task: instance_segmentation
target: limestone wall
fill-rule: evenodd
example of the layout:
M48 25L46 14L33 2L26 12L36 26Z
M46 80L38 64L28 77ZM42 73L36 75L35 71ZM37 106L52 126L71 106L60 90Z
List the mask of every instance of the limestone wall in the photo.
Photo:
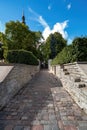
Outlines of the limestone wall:
M31 79L39 70L39 66L32 66L28 65L16 64L17 65L12 65L12 68L8 74L5 78L0 84L0 109L7 103L8 103L9 100L22 88L25 84L29 82L30 79L31 81ZM6 65L4 66L9 66L7 65Z
M75 63L71 64L67 64L63 66L51 66L50 68L50 72L52 72L54 74L58 77L59 77L62 82L63 86L70 94L77 104L87 113L87 77L86 73L81 69L83 68L79 68L82 66L84 68L83 66L86 66L85 70L86 68L87 70L87 62L86 64L78 63Z

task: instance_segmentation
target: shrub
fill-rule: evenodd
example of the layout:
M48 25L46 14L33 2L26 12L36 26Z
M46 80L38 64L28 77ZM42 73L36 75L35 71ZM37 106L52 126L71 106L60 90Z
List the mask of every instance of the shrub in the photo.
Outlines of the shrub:
M36 57L32 54L33 53L28 51L22 50L9 50L7 54L6 60L10 63L19 63L31 65L38 65L38 61Z
M70 45L66 47L53 59L52 64L52 65L61 64L69 63L73 61L72 58L72 46Z

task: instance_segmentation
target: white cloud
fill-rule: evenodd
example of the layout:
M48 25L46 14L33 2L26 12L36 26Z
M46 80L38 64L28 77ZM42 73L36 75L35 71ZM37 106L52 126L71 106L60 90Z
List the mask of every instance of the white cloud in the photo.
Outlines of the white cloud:
M72 44L73 39L69 38L67 42L68 42L68 45Z
M34 16L33 20L34 20L40 23L44 28L48 26L47 22L44 20L42 16L41 16L30 8L29 7L29 12L31 12Z
M67 39L68 38L68 34L65 30L65 28L66 28L68 24L68 20L65 21L61 23L57 23L53 26L53 30L52 28L51 30L49 26L44 29L43 33L42 33L45 40L46 40L48 36L52 33L58 32L62 34L63 38Z
M46 27L42 33L43 36L46 41L47 38L51 33L50 27L48 27L50 26Z
M71 8L71 4L70 2L67 6L67 9L70 10Z
M67 39L68 37L68 33L64 30L67 28L68 24L69 21L67 20L61 23L57 22L58 23L54 24L53 29L50 29L49 25L48 24L44 19L44 18L35 12L30 8L29 7L29 11L34 15L35 19L35 21L39 22L44 28L43 32L42 33L43 36L45 40L46 40L48 36L52 33L58 32L62 34L63 38Z
M39 17L39 15L33 10L29 7L29 12L30 12L37 17Z
M44 28L48 27L48 25L46 21L44 20L42 16L39 16L37 21L44 27L46 27Z

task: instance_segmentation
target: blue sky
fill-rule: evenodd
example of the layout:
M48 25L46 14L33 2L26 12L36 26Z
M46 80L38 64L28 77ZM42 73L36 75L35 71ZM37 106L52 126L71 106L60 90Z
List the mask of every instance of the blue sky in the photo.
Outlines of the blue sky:
M78 36L87 36L87 0L13 0L0 0L0 31L2 31L3 32L5 28L5 23L11 21L9 20L14 20L14 21L18 20L21 21L22 13L24 9L25 19L26 17L26 23L32 31L41 31L45 39L46 39L49 34L52 33L56 32L60 32L64 38L68 40L68 43L70 43L73 39L74 38Z

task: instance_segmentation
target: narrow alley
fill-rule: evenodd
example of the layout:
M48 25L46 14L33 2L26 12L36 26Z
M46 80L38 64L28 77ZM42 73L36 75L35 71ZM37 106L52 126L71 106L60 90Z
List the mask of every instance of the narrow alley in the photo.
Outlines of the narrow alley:
M78 106L73 100L67 91L64 89L60 80L52 74L45 70L41 71L23 88L15 95L3 110L0 111L0 130L87 130L87 116Z

